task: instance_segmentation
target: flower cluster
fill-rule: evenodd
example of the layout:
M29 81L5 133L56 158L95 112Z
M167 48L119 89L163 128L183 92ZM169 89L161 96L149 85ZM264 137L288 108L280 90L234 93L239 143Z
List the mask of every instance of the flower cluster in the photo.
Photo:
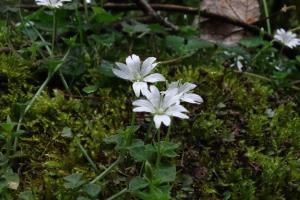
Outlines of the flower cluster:
M36 4L40 6L44 6L54 9L54 8L58 8L64 5L62 4L65 2L71 2L71 0L35 0Z
M292 48L296 47L300 45L300 39L298 39L296 34L290 31L286 31L283 29L280 29L276 30L276 33L274 37L275 39L276 40L282 43L287 46L287 47Z
M179 81L173 82L167 85L167 90L160 92L156 86L152 85L148 86L148 83L153 83L161 81L166 81L163 75L159 73L151 73L157 65L156 58L152 57L147 58L145 61L141 62L139 56L133 54L133 55L126 57L126 64L117 62L116 65L119 67L113 69L113 73L117 76L123 79L131 81L133 83L132 86L135 94L138 98L141 94L145 97L137 100L132 103L134 107L132 112L147 112L152 114L154 123L156 128L160 128L162 123L168 127L171 123L171 117L175 117L183 119L190 118L185 114L189 111L179 103L186 102L196 104L201 104L203 101L202 97L192 92L196 85L191 83L183 83L183 84Z

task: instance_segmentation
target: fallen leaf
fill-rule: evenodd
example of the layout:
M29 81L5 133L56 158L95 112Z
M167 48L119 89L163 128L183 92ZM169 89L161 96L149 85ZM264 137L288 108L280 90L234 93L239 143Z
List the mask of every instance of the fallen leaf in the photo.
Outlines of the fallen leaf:
M201 4L201 10L205 10L209 12L228 17L241 21L247 24L252 24L259 20L260 15L260 11L259 2L256 0L203 0ZM227 44L237 43L245 34L244 30L242 28L229 24L225 23L224 21L212 19L202 21L201 28L202 33L200 38L216 42L221 42Z

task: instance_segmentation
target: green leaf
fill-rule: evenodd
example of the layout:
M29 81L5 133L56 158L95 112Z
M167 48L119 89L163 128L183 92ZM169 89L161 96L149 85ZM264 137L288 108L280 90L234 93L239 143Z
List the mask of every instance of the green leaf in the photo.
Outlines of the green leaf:
M164 26L162 26L159 24L149 24L148 27L149 28L151 32L156 33L166 34L167 32Z
M14 173L11 169L9 169L4 172L4 176L3 177L5 178L7 185L7 187L13 190L17 190L19 185L20 181L18 174Z
M174 36L170 35L172 36L167 36L165 40L166 46L168 48L173 51L179 53L177 52L182 52L182 50L184 47L184 38L178 36Z
M112 71L114 64L108 61L104 60L103 60L101 64L97 69L99 73L107 77L115 77L115 76Z
M149 192L144 192L138 191L134 192L134 195L138 197L139 199L146 200L169 200L171 199L170 194L165 192L166 191L161 190L161 188L153 186L151 186Z
M197 38L192 38L191 40L190 38L185 46L185 50L188 52L198 51L200 49L213 48L214 46L213 44L207 41Z
M149 161L146 161L145 164L145 174L146 176L150 181L153 177L153 169Z
M273 77L277 79L284 79L290 74L287 72L273 72Z
M22 200L34 200L34 197L31 191L27 190L28 191L24 191L19 194L19 199Z
M91 199L86 197L80 196L75 199L77 200L91 200Z
M242 45L248 48L251 48L260 46L265 44L266 43L262 38L258 37L245 37L247 38L243 38L238 42Z
M139 139L136 140L135 139L129 148L128 146L130 154L133 157L136 162L140 162L145 161L150 159L155 152L155 150L153 146L150 144L146 145L145 146L143 141Z
M82 190L90 196L92 197L96 197L100 192L101 191L101 187L99 185L90 183L85 185L82 188Z
M1 127L3 130L4 131L8 133L11 133L13 130L15 126L15 123L9 122L5 122L7 123L3 123L2 122Z
M161 141L160 144L160 152L162 157L176 157L177 155L176 150L180 145L178 143L174 143L167 141ZM158 148L156 145L156 149Z
M298 55L297 57L296 55L296 59L300 64L300 55Z
M92 7L93 17L92 17L95 21L99 23L108 24L116 21L120 19L121 18L117 15L113 15L110 13L104 10L103 8L99 7Z
M121 145L124 139L124 137L120 134L116 134L109 137L105 138L104 137L104 142L108 144L112 144Z
M87 86L82 89L86 94L90 94L96 92L98 89L99 88L95 85L90 85L88 86Z
M61 134L63 136L61 137L72 138L73 136L73 134L71 128L67 127L64 127Z
M56 59L52 58L50 59L48 59L46 63L46 67L47 67L49 73L55 73L59 66L60 65L64 62L60 59Z
M114 33L111 33L109 34L93 35L91 36L94 41L99 44L105 47L110 48L114 43L116 39L116 37Z
M64 185L65 188L70 189L78 188L80 186L86 182L82 180L81 179L83 175L82 173L75 173L73 174L72 174L66 177L64 177L65 182Z
M159 184L171 182L175 181L176 177L176 166L174 165L162 165L155 169L154 174L154 178L153 178L157 184Z
M132 178L129 183L129 190L131 191L135 191L146 188L149 184L147 181L142 178L138 176L133 178Z
M136 22L133 24L124 23L122 24L123 28L123 31L129 33L127 34L132 35L138 33L142 33L149 32L150 30L146 24L138 23L140 22Z

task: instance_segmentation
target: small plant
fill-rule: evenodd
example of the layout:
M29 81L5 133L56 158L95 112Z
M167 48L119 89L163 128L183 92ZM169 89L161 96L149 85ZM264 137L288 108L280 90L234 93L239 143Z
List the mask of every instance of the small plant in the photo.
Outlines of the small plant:
M0 167L1 165L0 174L0 197L3 199L11 198L9 190L16 190L18 189L20 180L19 179L19 175L13 171L12 167L13 159L21 156L21 152L17 151L14 148L14 141L19 137L22 132L21 130L17 131L16 130L16 123L12 122L10 118L8 117L7 116L7 121L3 123L0 124L0 142L1 146L0 153Z

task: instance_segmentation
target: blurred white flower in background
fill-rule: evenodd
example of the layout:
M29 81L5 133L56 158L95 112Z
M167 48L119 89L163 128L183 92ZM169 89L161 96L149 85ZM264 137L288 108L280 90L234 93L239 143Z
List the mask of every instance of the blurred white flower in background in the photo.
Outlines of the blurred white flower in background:
M288 47L291 48L298 47L296 46L300 45L300 39L298 39L296 34L290 31L286 31L283 29L280 29L276 30L276 33L274 37L275 39L276 40L282 43Z
M238 56L234 58L234 63L230 66L232 67L236 66L240 72L244 71L242 69L244 66L242 62L244 59L243 57L239 55L240 56Z
M193 93L192 92L193 89L197 87L197 85L190 83L187 82L183 84L182 85L181 81L177 81L169 84L166 92L165 93L171 92L176 92L177 95L180 95L180 99L181 101L195 104L199 104L203 103L203 101L202 97L197 94Z
M165 80L164 76L159 73L155 73L151 74L151 73L157 65L157 63L155 63L156 59L155 57L150 57L145 60L146 61L141 62L140 57L134 54L132 55L127 57L126 60L126 64L117 62L116 64L118 68L111 69L115 75L123 79L128 80L133 82L133 85L132 85L134 92L137 97L139 97L141 92L144 94L148 90L148 86L147 83L153 83L161 81L165 81Z
M28 22L20 22L16 23L16 25L14 26L18 27L22 26L27 27L33 27L34 26L34 22L30 21L26 21Z
M71 0L35 0L36 4L41 6L45 6L51 8L58 8L64 5L62 4L65 2L71 2Z
M146 99L141 99L137 100L132 103L134 107L133 112L147 112L152 114L156 129L160 128L162 122L165 126L170 126L171 122L171 117L176 117L184 119L190 118L184 113L188 112L186 108L179 104L180 98L181 98L181 94L177 94L177 90L171 90L168 92L163 92L161 93L155 86L151 85L150 88L145 94Z

